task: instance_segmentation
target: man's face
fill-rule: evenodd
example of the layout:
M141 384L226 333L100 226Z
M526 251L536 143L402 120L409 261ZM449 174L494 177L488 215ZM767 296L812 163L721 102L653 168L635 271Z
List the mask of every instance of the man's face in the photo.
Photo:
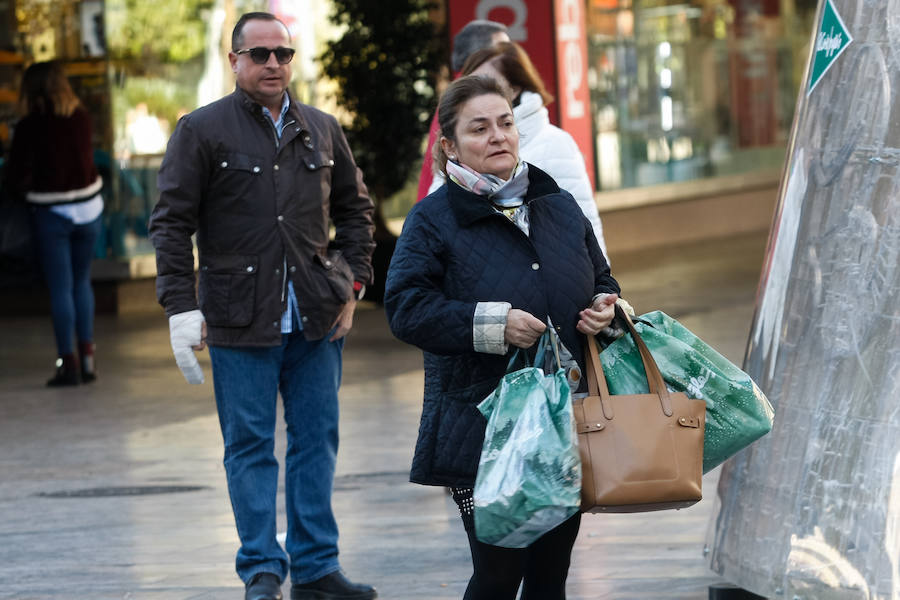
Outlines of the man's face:
M238 55L231 51L228 56L239 87L247 93L253 100L275 112L280 111L283 96L291 77L291 63L279 64L274 53L270 53L265 64L255 64L248 52ZM242 33L243 42L241 49L260 47L271 49L282 47L291 47L288 33L283 24L278 21L260 20L253 19L245 22Z

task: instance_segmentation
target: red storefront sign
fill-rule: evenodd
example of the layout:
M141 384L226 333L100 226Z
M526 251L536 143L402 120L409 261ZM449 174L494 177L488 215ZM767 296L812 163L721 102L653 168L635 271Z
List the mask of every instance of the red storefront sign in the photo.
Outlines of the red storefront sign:
M584 12L581 0L455 0L447 1L449 32L451 38L472 19L487 19L508 25L510 38L525 49L548 88L557 100L548 107L551 122L560 126L574 137L585 158L587 170L593 185L594 169L591 118L586 70L587 64Z
M584 7L583 0L555 0L556 62L559 83L557 90L559 109L559 126L573 136L584 156L587 172L593 186L595 186L595 175L591 110L587 76L587 48Z
M447 2L448 10L449 31L451 38L470 21L476 19L487 19L508 25L510 38L522 46L528 54L541 76L547 88L553 94L556 90L556 65L554 53L552 9L552 0L529 1L521 0L451 0ZM549 106L551 122L558 123L557 102Z

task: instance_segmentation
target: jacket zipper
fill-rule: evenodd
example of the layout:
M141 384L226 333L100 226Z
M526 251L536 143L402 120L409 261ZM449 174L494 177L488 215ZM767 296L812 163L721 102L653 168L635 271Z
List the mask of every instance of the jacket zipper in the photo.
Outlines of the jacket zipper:
M283 257L283 272L281 297L281 301L283 308L285 303L287 284L287 257L285 253ZM279 149L280 141L277 129L271 119L264 116L263 118L268 124L273 134L275 145L276 155Z
M286 298L287 285L288 281L288 268L286 252L283 258L283 275L281 299L282 305L284 306ZM275 143L276 153L280 147L280 139L278 136L278 132L274 124L270 119L266 119L268 122L273 132ZM284 124L283 128L293 125L296 121L292 120Z
M287 265L286 254L283 259L283 281L281 299L282 304L284 304L286 298L287 278L287 269L288 269Z
M268 118L263 115L263 119L267 122L273 134L273 138L275 143L276 152L279 148L279 140L277 128L276 128L274 123L271 118Z

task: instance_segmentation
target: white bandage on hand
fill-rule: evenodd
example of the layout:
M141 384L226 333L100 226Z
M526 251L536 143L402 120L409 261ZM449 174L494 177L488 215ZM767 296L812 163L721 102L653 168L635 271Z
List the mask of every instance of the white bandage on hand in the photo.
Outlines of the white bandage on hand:
M176 314L169 317L170 334L170 341L177 366L179 367L188 383L193 384L202 384L205 380L203 372L192 347L200 344L202 340L202 326L205 321L201 310L194 310Z

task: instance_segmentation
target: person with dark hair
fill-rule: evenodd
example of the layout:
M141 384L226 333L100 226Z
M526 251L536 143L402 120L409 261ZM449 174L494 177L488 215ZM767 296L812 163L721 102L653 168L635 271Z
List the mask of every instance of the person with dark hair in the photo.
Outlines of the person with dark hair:
M288 27L270 13L247 13L234 26L229 60L237 81L234 93L180 118L158 173L159 200L150 218L150 236L157 250L157 294L169 318L171 343L177 364L191 384L205 381L194 351L209 345L216 401L225 447L224 464L240 545L236 560L237 573L245 583L245 600L282 600L281 583L291 574L291 600L367 600L377 597L374 587L350 582L339 569L338 530L331 503L338 438L338 398L344 338L352 326L356 303L372 277L373 205L337 119L295 100L288 91L293 53ZM281 393L287 430L284 493L288 523L284 550L276 539L276 502L279 464L274 455L277 397ZM191 237L195 232L199 259L199 295L196 288Z
M459 73L469 55L478 50L502 42L506 42L510 40L506 26L500 23L481 19L476 19L468 23L454 36L451 57L451 66L454 76ZM436 111L432 119L422 167L420 171L417 199L425 197L429 192L435 176L433 169L432 153L439 134L438 112Z
M507 27L500 23L482 19L476 19L468 23L454 36L451 54L451 67L454 73L458 73L462 71L465 62L471 54L478 50L509 40Z
M463 68L463 75L476 74L495 78L512 101L515 120L520 136L520 155L522 159L542 169L564 189L571 193L590 222L598 242L605 255L608 255L592 187L581 151L570 134L550 123L546 106L553 101L553 97L547 90L539 74L524 49L514 42L503 42L491 47L478 50L467 59ZM429 191L434 191L444 180L438 174Z
M50 295L53 326L57 349L56 374L46 382L50 387L67 386L93 382L96 378L93 336L94 298L90 277L90 269L95 243L100 231L104 204L101 194L102 180L93 161L91 119L71 87L60 62L33 63L24 73L20 98L26 116L15 126L5 180L13 195L23 198L30 206L32 230L39 260ZM77 355L73 333L77 339Z
M509 98L494 78L467 75L448 86L439 104L441 139L435 151L436 168L446 176L446 183L413 207L408 215L391 262L386 284L385 309L394 336L423 350L425 370L424 403L410 477L415 483L449 487L460 511L469 542L474 568L464 600L513 600L521 583L524 599L563 600L571 552L581 522L578 513L524 549L501 548L479 541L474 528L473 489L487 422L476 407L495 388L506 371L514 347L531 349L551 322L575 362L584 369L582 334L596 335L611 323L619 289L589 224L574 199L543 171L519 159L519 139Z

